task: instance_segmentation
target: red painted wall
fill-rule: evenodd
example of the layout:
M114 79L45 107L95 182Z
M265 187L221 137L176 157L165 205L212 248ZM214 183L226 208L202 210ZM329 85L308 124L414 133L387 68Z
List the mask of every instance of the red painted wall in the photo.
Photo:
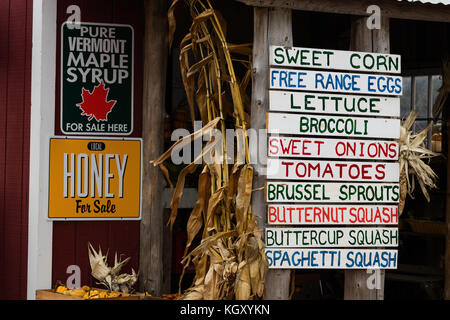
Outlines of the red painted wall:
M53 222L53 262L52 281L54 285L58 279L64 283L68 276L66 272L67 267L74 264L81 267L81 284L94 285L96 281L90 275L87 244L89 240L97 250L99 244L104 252L109 249L109 262L113 263L114 253L123 254L132 259L124 269L125 272L131 272L131 267L138 271L139 239L139 221L118 222L112 221L95 221L90 222ZM134 80L134 132L130 137L142 137L142 82L143 50L142 41L144 30L144 18L143 1L137 0L58 0L57 38L56 79L56 93L55 134L62 135L59 126L60 112L60 26L67 18L66 7L73 4L80 6L81 12L81 20L86 22L131 24L134 29L135 51Z
M0 0L0 299L26 299L27 271L28 200L29 162L29 140L30 118L32 19L32 0Z

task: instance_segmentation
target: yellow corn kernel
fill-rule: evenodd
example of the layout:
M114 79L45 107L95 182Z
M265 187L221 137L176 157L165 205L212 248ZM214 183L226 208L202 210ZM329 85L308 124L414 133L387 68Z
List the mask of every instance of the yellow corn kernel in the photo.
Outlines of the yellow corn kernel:
M58 286L56 290L57 293L62 293L68 289L64 286Z

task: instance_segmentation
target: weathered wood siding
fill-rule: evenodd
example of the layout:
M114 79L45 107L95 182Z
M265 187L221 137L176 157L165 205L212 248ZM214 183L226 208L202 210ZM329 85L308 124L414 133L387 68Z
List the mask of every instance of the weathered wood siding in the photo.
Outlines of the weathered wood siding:
M53 222L53 274L52 279L53 285L58 279L64 283L68 276L65 271L69 265L78 265L81 269L81 284L95 285L95 281L90 275L87 244L90 241L97 250L100 244L104 252L109 248L109 260L112 264L115 252L132 258L124 270L126 272L130 272L132 266L137 272L139 264L139 242L140 226L139 221L85 221L81 222ZM143 1L137 0L130 1L124 0L98 0L94 1L84 0L58 0L57 29L56 84L55 134L61 135L60 124L60 26L67 19L66 8L70 5L78 5L81 10L81 20L85 22L108 23L128 24L133 26L135 43L134 52L134 133L129 137L142 137L142 77L143 55L144 6Z

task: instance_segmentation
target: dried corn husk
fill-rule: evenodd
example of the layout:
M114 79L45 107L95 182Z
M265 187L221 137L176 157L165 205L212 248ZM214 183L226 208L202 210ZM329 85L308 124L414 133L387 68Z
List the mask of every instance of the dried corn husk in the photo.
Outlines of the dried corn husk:
M97 253L90 243L88 243L88 252L91 269L91 275L107 288L112 291L119 291L127 293L133 290L132 287L137 282L138 274L132 268L132 275L126 273L120 274L122 268L130 259L129 257L123 260L117 258L117 252L115 255L113 267L108 267L107 262L107 253L104 257L100 248Z
M427 189L436 188L436 184L437 176L429 165L422 160L440 155L429 150L424 146L424 141L432 124L430 123L424 130L417 134L412 134L412 126L417 116L417 111L412 110L402 125L399 142L400 183L399 215L403 210L407 193L413 198L413 192L415 188L415 181L417 180L423 194L429 203L430 199Z
M91 273L94 278L100 281L102 281L107 277L110 272L110 268L107 265L106 261L107 257L103 256L100 246L98 253L95 250L89 242L88 245L88 252L90 265L91 269Z

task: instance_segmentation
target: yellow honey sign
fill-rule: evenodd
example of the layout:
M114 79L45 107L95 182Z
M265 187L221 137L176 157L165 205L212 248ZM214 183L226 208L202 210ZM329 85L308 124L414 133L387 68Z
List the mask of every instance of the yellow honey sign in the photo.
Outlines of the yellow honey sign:
M49 194L49 218L54 219L140 219L141 205L141 161L142 139L106 139L84 138L50 138Z

